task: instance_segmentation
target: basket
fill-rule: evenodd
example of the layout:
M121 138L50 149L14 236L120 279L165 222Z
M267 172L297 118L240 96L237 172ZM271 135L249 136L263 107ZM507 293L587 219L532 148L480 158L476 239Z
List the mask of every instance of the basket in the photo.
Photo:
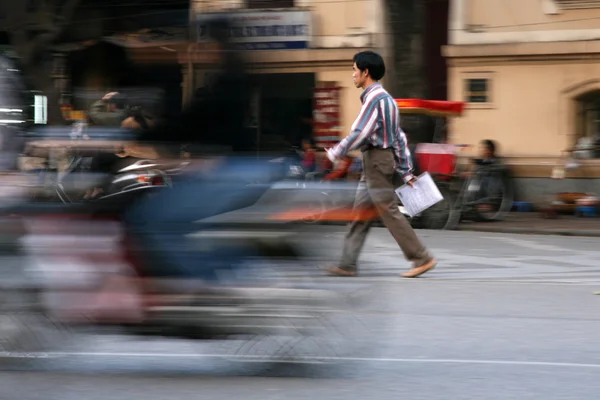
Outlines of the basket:
M449 144L421 143L416 146L415 153L420 172L428 172L433 175L437 174L450 175L454 173L457 161L456 149L455 145Z

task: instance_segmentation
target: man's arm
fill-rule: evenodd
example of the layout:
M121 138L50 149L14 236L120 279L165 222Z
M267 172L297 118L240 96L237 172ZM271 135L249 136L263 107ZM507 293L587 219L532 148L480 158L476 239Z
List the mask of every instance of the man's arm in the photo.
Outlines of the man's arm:
M349 151L359 148L366 140L376 127L379 113L376 101L367 101L362 106L359 115L353 124L351 129L351 133L339 143L334 148L330 150L330 154L337 159L341 159L345 157Z
M397 165L396 166L397 171L402 177L405 182L410 182L413 178L413 166L412 159L406 136L406 135L399 126L396 131L396 141L397 145L394 148L395 156Z

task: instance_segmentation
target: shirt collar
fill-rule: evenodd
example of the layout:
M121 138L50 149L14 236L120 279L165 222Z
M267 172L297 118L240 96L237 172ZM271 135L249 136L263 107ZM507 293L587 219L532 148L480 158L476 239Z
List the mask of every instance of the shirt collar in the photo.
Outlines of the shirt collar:
M381 87L381 83L380 82L376 82L365 88L360 97L361 102L364 103L366 96L377 87Z

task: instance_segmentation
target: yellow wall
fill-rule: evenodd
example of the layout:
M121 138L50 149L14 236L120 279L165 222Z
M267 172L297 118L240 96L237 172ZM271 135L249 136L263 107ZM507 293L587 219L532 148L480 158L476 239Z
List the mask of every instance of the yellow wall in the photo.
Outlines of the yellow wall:
M495 65L490 62L476 66L461 66L451 67L449 73L449 96L451 100L464 101L464 79L470 76L488 76L491 80L491 94L492 98L490 106L469 105L463 117L454 119L451 123L451 139L453 143L475 144L482 139L494 139L500 144L503 154L513 156L559 156L561 151L575 144L576 136L574 98L586 92L598 89L600 85L593 77L600 78L600 59L593 62L519 62Z
M489 104L468 104L464 116L450 121L449 138L452 143L475 145L483 139L492 139L498 142L500 152L513 167L515 176L528 177L550 177L553 166L563 163L562 151L573 147L578 139L576 105L578 96L600 89L600 1L589 1L587 9L561 9L559 0L452 0L450 4L449 29L449 46L442 48L449 65L448 81L449 99L466 101L464 87L466 78L487 78L491 87ZM599 176L598 160L585 160L581 163L595 167L576 174L580 177Z
M567 9L563 10L552 4L554 0L466 0L468 7L466 23L486 26L496 32L555 30L592 29L599 29L600 8L584 9Z
M561 9L555 0L451 0L450 5L449 30L449 43L454 45L494 43L555 42L561 41L596 40L600 38L600 2L596 2L595 7L584 9Z

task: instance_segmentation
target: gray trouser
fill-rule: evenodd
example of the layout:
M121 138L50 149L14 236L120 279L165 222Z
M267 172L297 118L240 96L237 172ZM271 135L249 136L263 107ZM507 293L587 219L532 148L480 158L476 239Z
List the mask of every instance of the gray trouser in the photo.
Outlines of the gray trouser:
M370 149L363 152L363 160L364 170L355 196L354 211L369 209L374 207L381 219L396 241L403 252L406 259L413 262L415 266L420 266L430 261L432 257L419 239L408 221L398 209L398 201L395 191L395 163L393 151L389 149ZM352 271L357 270L357 263L360 253L372 224L374 220L366 220L357 212L358 217L351 223L345 238L342 260L339 266L344 269Z

